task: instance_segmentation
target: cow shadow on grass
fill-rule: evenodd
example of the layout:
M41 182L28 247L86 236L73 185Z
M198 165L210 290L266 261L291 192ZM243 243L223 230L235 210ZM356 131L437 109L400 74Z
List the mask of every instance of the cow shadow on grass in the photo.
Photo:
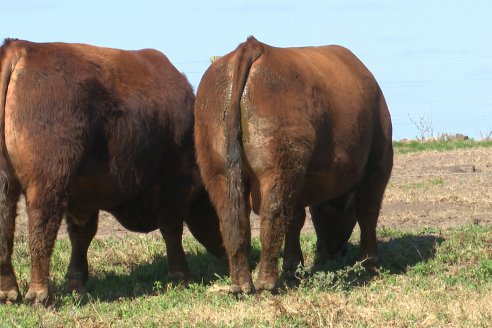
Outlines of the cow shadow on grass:
M366 284L377 276L382 273L392 275L397 275L406 273L418 264L425 263L435 257L436 250L445 240L442 236L434 234L412 234L408 233L397 237L389 238L381 238L378 243L380 252L380 261L375 267L363 268L362 264L358 261L359 245L350 243L345 258L336 260L331 260L315 258L312 268L308 271L301 270L294 281L283 276L284 286L291 287L294 285L307 285L313 287L319 287L323 289L349 289Z
M187 288L182 282L174 280L168 277L168 265L166 253L154 257L150 262L135 263L130 272L120 273L111 270L100 272L96 275L89 269L89 279L86 285L86 293L79 295L67 295L65 291L65 281L56 281L52 286L54 295L61 295L55 301L55 307L60 306L67 301L67 297L77 305L85 305L92 301L97 300L101 302L112 302L124 299L133 299L144 296L156 295L176 291ZM190 284L196 284L205 287L214 285L219 280L223 286L230 286L229 272L227 262L203 251L192 254L187 254L186 258L192 275ZM260 255L259 246L254 245L251 250L250 257L250 264L253 269L259 261Z
M315 259L312 267L308 270L298 270L297 279L291 279L282 275L280 282L280 291L297 286L309 286L322 289L350 289L367 283L381 272L388 274L403 274L420 263L424 263L435 257L436 249L445 239L441 236L433 234L404 234L400 236L391 238L380 237L379 245L381 260L375 271L357 269L359 245L350 243L345 259L333 260ZM118 273L114 271L101 272L96 276L92 274L87 284L87 293L78 298L78 304L83 305L93 300L98 300L102 302L111 302L123 299L131 299L179 290L180 284L167 277L168 267L167 258L164 254L156 256L151 262L135 264L130 273ZM229 284L227 263L207 253L187 254L187 259L192 276L192 283L204 286L211 286L217 281L223 281L225 286ZM253 268L257 265L260 255L260 244L254 244L251 251L250 261ZM59 282L54 287L55 294L63 294L65 285Z
M74 295L77 299L78 305L84 305L93 300L97 300L101 302L111 302L124 299L133 299L144 296L159 295L157 294L165 293L171 289L178 290L185 287L183 283L172 279L167 276L168 270L167 256L165 254L154 257L152 261L139 263L132 267L130 273L118 273L113 270L101 272L98 272L97 276L91 273L86 286L86 293L82 295ZM189 265L192 277L191 284L211 285L217 280L225 279L228 275L228 269L226 261L220 260L208 253L200 253L187 256L187 261ZM63 295L65 286L64 282L57 282L54 287L54 293L58 295Z
M390 238L386 240L382 240L379 244L381 256L381 268L391 274L404 274L410 269L421 263L425 263L435 257L437 249L445 240L443 236L435 234L407 234L396 238Z

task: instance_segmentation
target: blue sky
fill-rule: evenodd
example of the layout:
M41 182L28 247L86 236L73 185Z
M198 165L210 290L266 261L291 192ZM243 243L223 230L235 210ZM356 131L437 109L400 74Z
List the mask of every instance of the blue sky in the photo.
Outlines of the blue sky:
M492 0L458 1L417 0L409 2L385 0L329 0L305 1L256 0L162 1L143 0L127 2L123 1L11 0L0 0L0 38L12 37L42 42L47 41L79 42L126 49L155 48L165 53L178 68L185 74L196 89L203 73L209 65L209 56L229 53L249 35L255 35L260 41L276 46L297 46L339 44L348 47L369 67L381 85L392 114L395 139L416 137L419 133L413 122L422 120L433 128L433 134L461 132L477 139L492 131Z

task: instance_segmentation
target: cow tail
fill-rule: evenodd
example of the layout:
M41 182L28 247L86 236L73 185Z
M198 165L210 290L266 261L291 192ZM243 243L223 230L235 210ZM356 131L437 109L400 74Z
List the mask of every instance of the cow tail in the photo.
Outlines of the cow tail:
M260 57L263 51L262 44L252 37L249 37L247 41L243 43L237 48L233 76L230 106L226 114L226 136L227 170L228 198L231 212L229 214L232 219L239 218L239 226L233 224L242 231L249 230L249 222L245 216L244 183L242 173L242 157L243 153L242 142L241 111L240 104L242 94L244 90L250 69L254 61ZM231 242L238 242L240 231L234 231L230 236L237 239Z
M5 200L8 187L8 174L9 170L8 161L8 157L5 140L5 112L7 92L8 85L15 65L7 55L5 49L6 45L0 47L0 139L0 187L1 197Z
M11 77L14 65L7 55L5 49L6 45L0 46L0 260L3 261L8 257L8 244L7 239L10 229L8 228L9 224L9 211L7 201L7 195L9 187L9 173L10 171L5 139L5 112L7 92L8 85Z

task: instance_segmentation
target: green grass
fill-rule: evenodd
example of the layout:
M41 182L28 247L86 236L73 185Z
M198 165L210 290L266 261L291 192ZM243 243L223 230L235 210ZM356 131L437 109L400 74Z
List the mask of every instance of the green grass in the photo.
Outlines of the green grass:
M417 189L421 190L426 191L432 188L433 187L440 187L444 186L444 179L440 177L439 178L424 180L424 181L408 183L402 186L406 189Z
M166 278L167 267L164 244L160 237L131 235L122 239L97 240L91 245L89 257L91 276L87 286L88 293L84 296L63 294L64 276L69 256L70 247L67 238L57 241L52 261L52 289L55 295L54 309L47 309L20 305L12 306L0 305L0 327L208 327L212 326L267 327L329 326L378 327L385 326L400 327L444 326L487 327L492 318L492 226L470 225L441 231L432 227L413 232L384 229L378 231L382 261L376 272L368 272L356 261L358 250L358 233L354 233L346 258L338 261L324 261L317 259L314 251L316 239L313 234L302 235L302 246L306 261L305 268L298 268L299 285L293 286L282 278L280 292L275 295L268 293L244 296L238 300L226 292L230 282L225 264L206 254L203 248L190 238L186 238L185 246L194 280L187 288L174 284ZM26 241L21 240L16 245L14 264L23 294L27 288L29 269ZM252 262L258 262L260 244L256 238L253 243Z
M433 141L415 141L405 142L394 141L393 145L395 153L402 154L425 151L448 151L450 150L461 149L483 147L492 147L492 140L481 141L469 140L463 140L443 141L439 140Z

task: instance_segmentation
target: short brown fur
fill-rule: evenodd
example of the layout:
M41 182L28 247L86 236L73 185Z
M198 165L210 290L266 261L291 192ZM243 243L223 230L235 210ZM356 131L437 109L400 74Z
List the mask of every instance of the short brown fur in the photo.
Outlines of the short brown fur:
M299 242L299 234L305 219L304 206L310 207L318 238L318 248L321 254L332 256L342 252L356 223L361 227L361 259L377 259L378 253L375 229L385 187L390 176L393 159L390 116L382 92L374 78L364 65L347 49L337 46L294 48L275 48L262 43L251 37L234 51L214 62L203 77L198 90L195 108L195 138L199 167L206 187L218 213L231 272L232 288L234 292L248 292L254 290L247 259L250 235L248 218L250 209L261 216L260 236L262 247L256 289L275 289L278 282L278 260L282 243L285 237L284 270L291 273L303 260Z
M202 184L195 161L193 135L193 112L194 96L191 86L162 53L155 50L125 51L81 44L39 43L8 39L0 49L0 115L0 190L3 194L0 200L0 302L17 302L20 297L11 261L17 201L21 192L25 194L29 218L29 240L31 259L31 282L25 298L28 302L49 303L48 285L50 256L61 220L66 215L72 247L72 253L67 275L69 291L83 289L88 277L87 249L97 230L98 210L103 209L113 214L129 230L144 232L160 229L166 242L170 276L188 279L189 274L181 242L184 218L195 236L214 254L221 256L223 252L218 220Z

